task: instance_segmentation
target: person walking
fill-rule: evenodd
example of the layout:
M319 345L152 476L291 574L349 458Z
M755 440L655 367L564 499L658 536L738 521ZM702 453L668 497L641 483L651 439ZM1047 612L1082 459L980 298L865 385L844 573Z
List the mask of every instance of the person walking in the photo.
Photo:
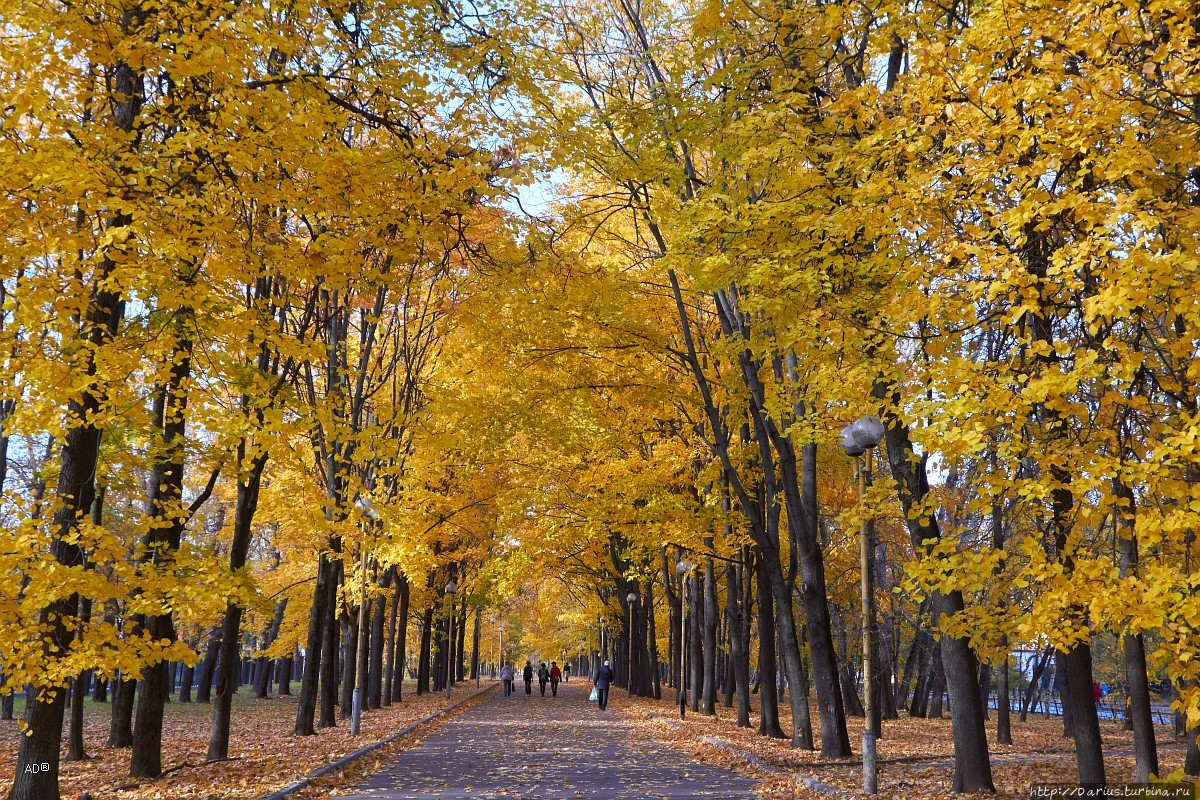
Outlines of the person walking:
M615 674L611 668L608 660L605 660L599 669L593 683L598 692L598 700L600 711L606 710L609 694L610 685L615 679Z
M549 672L549 677L552 694L553 697L557 697L557 692L559 683L562 677L562 672L558 667L556 662L551 662L551 666Z
M538 678L541 697L544 697L546 692L546 687L549 680L549 671L545 662L541 662L538 671Z
M500 678L503 683L504 689L504 696L507 697L513 695L513 688L514 672L513 667L509 664L505 662L500 671Z
M527 662L523 670L523 676L526 695L532 695L532 683L534 672L530 661L527 660Z
M569 661L564 664L563 671L564 679L563 677L564 682L569 682L569 678L571 673L571 665Z

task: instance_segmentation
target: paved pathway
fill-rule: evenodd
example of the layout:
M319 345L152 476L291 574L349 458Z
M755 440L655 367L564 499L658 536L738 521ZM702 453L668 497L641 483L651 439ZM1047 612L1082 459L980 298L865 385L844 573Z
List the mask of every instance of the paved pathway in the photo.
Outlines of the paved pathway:
M447 722L415 747L406 751L341 800L553 800L687 800L695 798L753 799L753 781L737 773L692 761L679 752L648 739L625 721L613 702L603 714L586 699L590 686L582 679L560 686L559 698L541 697L535 682L532 697L527 697L521 684L515 696L506 698L497 690Z

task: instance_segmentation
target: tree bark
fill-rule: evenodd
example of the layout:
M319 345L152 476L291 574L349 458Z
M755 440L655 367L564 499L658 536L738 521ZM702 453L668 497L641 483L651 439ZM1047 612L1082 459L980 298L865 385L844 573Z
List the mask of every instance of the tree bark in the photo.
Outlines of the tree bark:
M745 565L729 562L726 567L726 577L728 628L730 637L730 664L734 685L734 694L736 698L737 720L738 727L750 727L749 673L748 644L744 636L744 616L747 612L741 602L742 588L739 573Z
M142 566L154 572L168 575L174 572L174 557L180 546L188 511L181 506L184 474L187 399L191 368L192 344L186 336L181 336L172 347L167 377L156 393L153 414L155 428L159 431L158 454L150 472L145 508L152 525L143 540L144 551L140 558ZM134 777L158 777L162 772L162 730L165 704L169 690L168 663L155 659L144 665L141 677L129 774ZM142 626L153 641L172 641L176 638L172 612L143 619ZM179 331L188 316L188 309L179 309Z
M758 618L760 709L760 719L759 734L775 738L788 738L779 725L778 714L778 688L775 641L774 600L765 575L766 569L764 562L760 559L756 563L758 574Z
M258 657L255 664L254 693L255 697L262 699L268 698L271 674L271 659L264 654ZM265 636L262 649L267 649L274 643L278 636L283 620L286 608L287 599L283 598L276 603L273 616Z
M416 694L421 695L430 691L430 675L432 651L432 639L433 631L434 611L431 606L423 612L422 620L421 635L419 646Z
M382 706L383 684L383 664L385 644L384 638L386 611L386 594L377 591L372 606L371 624L369 648L369 663L366 708L373 710L378 709ZM390 572L385 570L377 582L377 588L385 591L389 588L391 577Z
M836 604L830 604L831 620L835 631L839 662L839 677L845 712L847 715L859 718L865 717L865 711L858 695L856 682L850 666L850 655L844 620L841 610Z
M1128 717L1132 723L1135 755L1135 782L1147 783L1151 775L1159 775L1159 770L1146 665L1146 656L1143 633L1124 633L1124 663L1130 710ZM1117 511L1121 575L1126 576L1137 575L1139 563L1138 543L1135 530L1136 514L1134 491L1119 478L1113 478L1114 493L1120 505Z
M997 672L997 743L1011 745L1012 741L1011 730L1011 704L1009 690L1009 657L1006 649L1004 658ZM1003 643L1007 649L1007 637Z
M200 666L196 692L196 703L209 703L212 684L220 649L222 626L218 626L211 632L204 656Z
M295 658L294 654L290 654L280 660L278 674L277 693L282 696L287 696L291 695L290 687Z
M400 594L400 600L397 619L396 667L392 676L393 684L392 691L393 701L397 703L401 702L403 681L405 675L407 655L407 636L410 594L410 587L407 577L402 573L398 573L398 590Z
M338 663L339 659L338 638L338 615L337 611L338 589L343 577L344 562L339 558L331 562L329 578L326 588L326 598L323 605L324 614L321 625L322 642L319 660L320 712L317 728L336 727L338 690ZM311 658L306 654L306 662Z
M702 691L700 701L700 713L715 716L717 686L716 675L718 610L716 581L712 557L705 557L703 578L704 583L703 604L704 613L703 624L703 647L704 653ZM713 545L713 539L709 537L705 545L711 552Z
M342 632L341 697L338 719L349 719L352 714L353 692L357 684L357 670L360 641L360 635L367 637L367 632L358 630L356 608L349 608L342 616L341 622Z
M237 685L241 629L242 607L231 600L227 605L221 643L216 695L213 707L207 756L208 761L220 761L228 758L232 697ZM239 475L233 532L229 552L229 570L235 574L245 566L251 539L253 519L258 505L262 474L267 462L267 455L263 450L250 455L249 448L254 446L244 438L239 442L237 457Z
M305 657L302 671L300 692L297 705L297 715L294 730L295 735L315 735L315 722L324 636L325 605L329 594L328 587L333 569L331 562L323 551L319 557L307 632Z
M115 684L111 706L110 728L107 746L111 748L131 748L133 743L132 720L137 680L126 680L122 679Z
M391 706L393 699L393 688L396 665L396 646L398 611L400 596L399 585L396 585L392 593L389 602L387 640L387 647L381 701L383 706ZM396 584L397 567L390 567L393 578L392 582Z

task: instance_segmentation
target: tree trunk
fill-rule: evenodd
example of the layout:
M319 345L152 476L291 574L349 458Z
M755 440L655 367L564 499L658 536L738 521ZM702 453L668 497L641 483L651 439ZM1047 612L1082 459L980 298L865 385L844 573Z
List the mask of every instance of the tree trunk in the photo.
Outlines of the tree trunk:
M258 657L255 664L254 693L255 697L262 699L268 698L271 674L271 659L264 654ZM266 633L262 649L267 649L274 643L278 636L285 612L288 599L284 598L277 602L271 622Z
M128 748L133 746L132 720L137 680L122 680L115 684L111 706L110 728L107 746L111 748Z
M1012 741L1011 730L1011 704L1009 690L1009 663L1007 650L996 674L997 678L997 743L1011 745ZM1007 638L1003 643L1007 648Z
M680 594L674 591L673 582L674 568L669 565L665 545L660 551L664 592L668 606L669 627L668 632L668 687L677 688L681 686L680 675L681 670L679 632L681 628L682 620L681 616L682 610Z
M757 561L758 581L758 617L760 709L760 719L759 734L775 738L788 738L779 725L778 714L778 690L775 641L774 601L765 576L766 567L762 559Z
M703 579L704 583L703 606L704 610L703 627L703 677L700 710L702 714L715 716L717 686L716 675L718 610L716 581L712 557L705 558ZM705 544L710 551L713 545L711 536Z
M902 677L897 687L895 700L898 706L909 706L909 692L920 668L923 651L922 621L929 615L929 600L927 596L921 603L918 611L913 638L905 663ZM910 716L912 711L910 706Z
M657 646L656 624L654 608L655 604L653 591L654 587L654 580L647 580L645 595L643 601L643 614L646 621L648 645L648 657L652 675L652 688L653 698L657 700L662 698L661 683L660 655Z
M97 676L94 682L92 696L93 702L100 703L108 703L108 690L109 682L107 678ZM6 697L11 698L11 694Z
M277 693L282 696L291 696L290 686L294 664L294 655L290 654L280 660L278 674Z
M989 711L991 688L991 679L992 671L990 665L986 664L981 664L979 668L979 674L980 700L983 711L983 716L986 721L989 717Z
M457 612L452 619L456 641L452 649L452 673L455 678L455 682L463 682L465 674L465 642L467 613L466 602L466 597L464 596Z
M387 597L383 592L376 592L372 606L371 624L369 648L369 657L366 708L372 710L378 709L382 706L383 684L384 680L383 671L385 643L384 639ZM378 588L386 591L389 587L391 578L390 571L385 570L377 583Z
M1090 645L1080 643L1067 652L1064 659L1068 676L1067 686L1072 716L1072 730L1074 734L1080 783L1087 786L1101 786L1106 783L1098 716L1093 690L1093 678ZM1064 710L1068 701L1064 697Z
M342 616L341 624L342 630L342 648L343 658L341 666L341 699L339 711L339 719L349 719L352 714L353 693L356 686L360 631L358 629L356 608L349 608ZM366 636L367 632L363 631L361 635Z
M1151 774L1158 775L1159 770L1146 665L1146 657L1143 633L1128 634L1123 635L1125 673L1130 707L1128 718L1131 722L1134 735L1135 765L1135 782L1148 783ZM1137 575L1139 563L1138 543L1135 530L1136 514L1134 490L1116 477L1113 481L1114 494L1121 504L1117 511L1121 575L1126 576Z
M82 675L72 680L70 704L70 731L68 743L68 753L66 759L69 762L88 760L83 736L85 688L86 683Z
M432 651L432 638L433 632L434 610L430 607L423 611L418 660L416 693L419 695L430 692L430 674Z
M142 541L146 549L140 564L149 571L168 577L174 570L174 557L180 546L187 513L181 506L184 470L188 383L191 376L191 342L182 335L172 348L168 377L155 394L153 413L154 426L159 432L158 453L149 475L145 512L152 525ZM162 730L165 704L169 691L169 665L152 655L153 659L144 665L141 676L129 774L134 777L157 778L162 772ZM172 613L168 609L167 613L146 617L142 624L153 641L174 641L176 637ZM188 308L179 309L177 326L180 332L189 314Z
M1054 651L1052 647L1047 647L1039 660L1034 663L1030 681L1025 693L1021 706L1019 718L1021 722L1026 722L1028 713L1032 710L1036 712L1036 705L1034 698L1039 686L1042 682L1051 657Z
M242 607L235 602L227 603L218 669L217 691L213 707L207 756L208 761L220 761L228 758L232 697L237 685L241 629ZM253 519L258 505L262 474L267 461L267 454L261 451L249 457L250 442L243 438L238 445L237 461L239 473L233 533L229 551L229 570L235 574L245 566L251 540Z
M70 705L70 731L67 762L81 761L87 759L83 735L84 715L84 702L87 691L87 677L91 672L85 670L72 681ZM85 626L91 621L92 600L88 598L81 598L79 616L81 624ZM97 508L100 502L98 494L97 501L93 503L92 520L95 524L98 513ZM77 634L77 638L82 638L83 628Z
M305 657L302 671L300 692L297 705L297 715L294 730L295 735L315 735L315 722L324 636L325 605L329 594L328 587L333 569L332 563L322 551L319 557L307 632Z
M939 658L935 661L930 683L931 689L928 710L928 717L938 719L943 718L943 697L945 689L944 662ZM938 650L940 651L940 644Z
M196 703L210 703L211 687L216 670L216 665L220 650L222 626L217 626L210 635L209 641L200 668L196 692Z
M1200 726L1192 729L1185 734L1187 742L1184 766L1184 774L1188 776L1200 776L1200 739L1197 738L1200 733Z
M396 646L397 620L399 600L399 587L396 586L388 601L389 606L386 639L386 649L381 702L383 706L390 706L392 702L394 675L396 664ZM394 584L397 571L397 567L390 567Z
M398 590L400 597L397 619L396 668L392 674L392 692L393 702L399 703L402 699L402 685L405 674L407 653L406 647L409 611L410 587L407 577L402 573L398 573Z
M322 623L322 644L320 650L319 677L320 693L320 712L317 728L327 728L336 726L337 713L339 648L338 643L338 617L337 606L339 585L342 581L344 570L344 562L340 558L331 562ZM306 663L311 657L306 654Z
M727 611L730 639L730 665L733 678L737 712L738 727L750 727L749 675L748 644L744 636L743 617L747 612L741 601L742 590L740 572L745 569L744 564L736 564L731 561L726 566Z
M480 676L480 665L481 621L482 607L477 607L475 611L472 640L472 648L470 664L470 679L477 680Z
M702 692L705 661L703 627L704 602L700 590L699 576L694 573L685 577L689 582L687 595L688 601L688 651L689 707L692 712L699 713L700 707L700 696Z
M836 604L830 604L831 621L835 632L837 651L839 659L839 677L845 712L849 716L860 718L865 717L865 711L858 695L856 681L850 666L850 655L844 620L841 610Z

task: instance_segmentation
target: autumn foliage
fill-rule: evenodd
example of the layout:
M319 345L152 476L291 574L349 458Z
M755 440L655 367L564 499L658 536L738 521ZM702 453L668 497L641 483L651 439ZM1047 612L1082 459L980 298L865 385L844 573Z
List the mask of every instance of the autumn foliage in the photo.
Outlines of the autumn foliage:
M406 675L424 695L516 655L556 657L586 671L595 652L613 657L620 683L647 697L686 687L692 711L712 715L723 695L741 725L837 760L859 751L846 722L866 705L886 717L940 715L945 696L954 728L951 791L992 791L989 696L1006 746L1030 678L1054 675L1082 783L1161 777L1154 713L1177 715L1189 776L1200 772L1200 552L1200 407L1196 13L1175 2L986 4L536 0L492 5L411 0L273 3L12 0L0 16L0 513L0 693L26 696L11 798L58 800L60 758L85 758L84 693L111 694L110 747L130 748L129 774L152 781L163 773L163 704L178 691L212 703L207 761L230 759L237 686L261 696L297 682L296 717L282 738L347 724L357 687L367 712L401 701ZM1131 774L1108 774L1093 684L1117 685L1136 750ZM887 431L858 467L837 446L839 429L865 414L880 417ZM865 560L878 615L864 652L859 577ZM875 686L861 685L864 656L874 663Z

